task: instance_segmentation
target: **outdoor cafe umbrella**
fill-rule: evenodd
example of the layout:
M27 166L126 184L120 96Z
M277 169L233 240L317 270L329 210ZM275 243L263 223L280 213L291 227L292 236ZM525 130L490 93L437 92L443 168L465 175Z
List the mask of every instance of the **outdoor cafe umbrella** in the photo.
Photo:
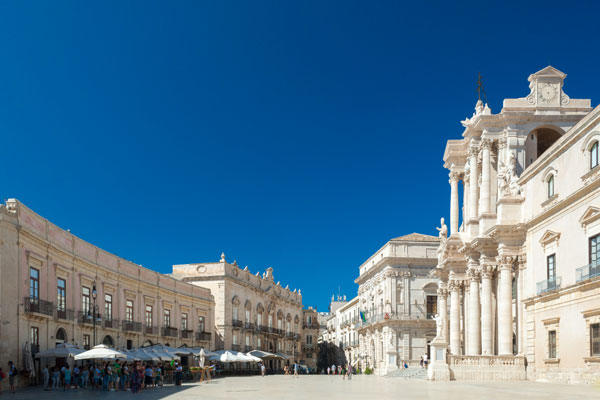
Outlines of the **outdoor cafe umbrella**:
M248 359L248 361L253 362L261 362L262 360L262 359L253 355L249 353L244 353L246 354L241 353L240 355L242 355Z
M94 359L125 359L128 357L123 353L110 348L105 345L98 345L90 350L79 354L74 357L75 360Z
M33 360L31 352L31 347L29 342L26 342L23 349L24 353L24 356L25 370L30 372L30 378L34 378L36 376L35 374L35 370L33 366Z
M86 350L70 345L66 344L59 344L56 348L43 351L36 353L36 358L64 358L73 357L78 354L82 353Z
M282 357L272 353L260 350L253 350L246 354L248 354L257 357L263 360L268 359L282 359Z

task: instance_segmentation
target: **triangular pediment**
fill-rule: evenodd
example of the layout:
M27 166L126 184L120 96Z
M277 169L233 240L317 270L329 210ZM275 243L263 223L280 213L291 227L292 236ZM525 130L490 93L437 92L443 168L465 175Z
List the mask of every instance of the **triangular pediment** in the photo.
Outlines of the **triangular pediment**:
M555 241L557 241L560 237L560 233L552 231L553 230L547 230L541 237L539 242L544 246L545 246Z
M551 66L548 66L535 73L530 75L529 79L530 81L536 78L558 78L562 80L563 79L567 76L566 74Z
M595 221L600 218L600 208L592 206L590 206L584 213L580 219L579 220L579 221L583 227L590 223Z

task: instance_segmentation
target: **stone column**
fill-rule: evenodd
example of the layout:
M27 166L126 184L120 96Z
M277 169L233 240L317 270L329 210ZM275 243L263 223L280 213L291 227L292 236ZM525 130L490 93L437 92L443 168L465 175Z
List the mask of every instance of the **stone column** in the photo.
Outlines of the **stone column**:
M451 193L450 216L450 236L456 235L458 233L459 219L459 212L458 189L458 184L459 176L457 172L451 171L449 175L450 177L449 182L451 186Z
M449 280L450 302L451 300L450 309L450 351L452 355L460 355L460 285L460 281L454 280Z
M493 265L487 265L483 264L481 268L481 333L482 355L493 355L493 335L492 320L493 316L492 307L492 281L491 281L494 269Z
M469 152L470 160L470 167L469 204L469 218L473 219L478 217L478 211L477 207L478 203L478 183L479 177L478 173L477 150L476 148L472 147Z
M499 276L500 280L499 289L498 316L498 355L513 355L512 346L513 339L512 324L512 265L513 257L509 256L501 256L499 262Z
M470 284L469 303L468 342L467 355L481 355L481 333L480 331L481 325L479 291L479 285L480 273L477 260L471 260L469 264L468 276Z
M487 139L483 140L481 145L482 151L482 172L480 204L480 210L482 214L490 212L490 194L491 172L491 159L490 155L491 141Z
M442 319L442 337L445 342L448 343L448 315L447 302L448 290L445 288L439 288L437 292L438 296L438 314Z

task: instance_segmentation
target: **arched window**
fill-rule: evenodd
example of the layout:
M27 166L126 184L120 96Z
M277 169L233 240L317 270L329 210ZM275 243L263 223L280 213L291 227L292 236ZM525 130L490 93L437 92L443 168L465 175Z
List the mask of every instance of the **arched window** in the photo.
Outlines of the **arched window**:
M67 341L67 336L66 332L63 328L59 328L56 333L56 345L66 343Z
M554 175L551 175L547 180L547 197L550 198L555 195L554 186Z
M598 150L599 144L596 140L590 148L590 169L592 169L599 165L599 154Z
M109 347L114 347L114 342L113 338L109 335L106 335L103 340L103 344Z

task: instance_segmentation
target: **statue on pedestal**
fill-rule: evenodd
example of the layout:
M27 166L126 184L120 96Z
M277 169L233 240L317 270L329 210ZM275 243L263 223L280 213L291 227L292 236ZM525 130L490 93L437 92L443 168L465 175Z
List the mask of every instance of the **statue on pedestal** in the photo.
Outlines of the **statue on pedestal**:
M447 234L448 230L447 226L443 217L442 217L440 222L441 226L442 227L437 227L435 228L439 231L439 235L438 235L441 241L441 242L445 242L447 238Z
M436 323L436 338L434 339L441 339L442 337L443 320L441 315L437 314L436 314L434 318L434 319Z
M511 151L510 156L509 165L505 165L501 160L500 163L500 167L498 176L501 193L504 196L515 196L520 194L521 190L520 186L517 182L519 178L517 175L516 160L515 154Z

